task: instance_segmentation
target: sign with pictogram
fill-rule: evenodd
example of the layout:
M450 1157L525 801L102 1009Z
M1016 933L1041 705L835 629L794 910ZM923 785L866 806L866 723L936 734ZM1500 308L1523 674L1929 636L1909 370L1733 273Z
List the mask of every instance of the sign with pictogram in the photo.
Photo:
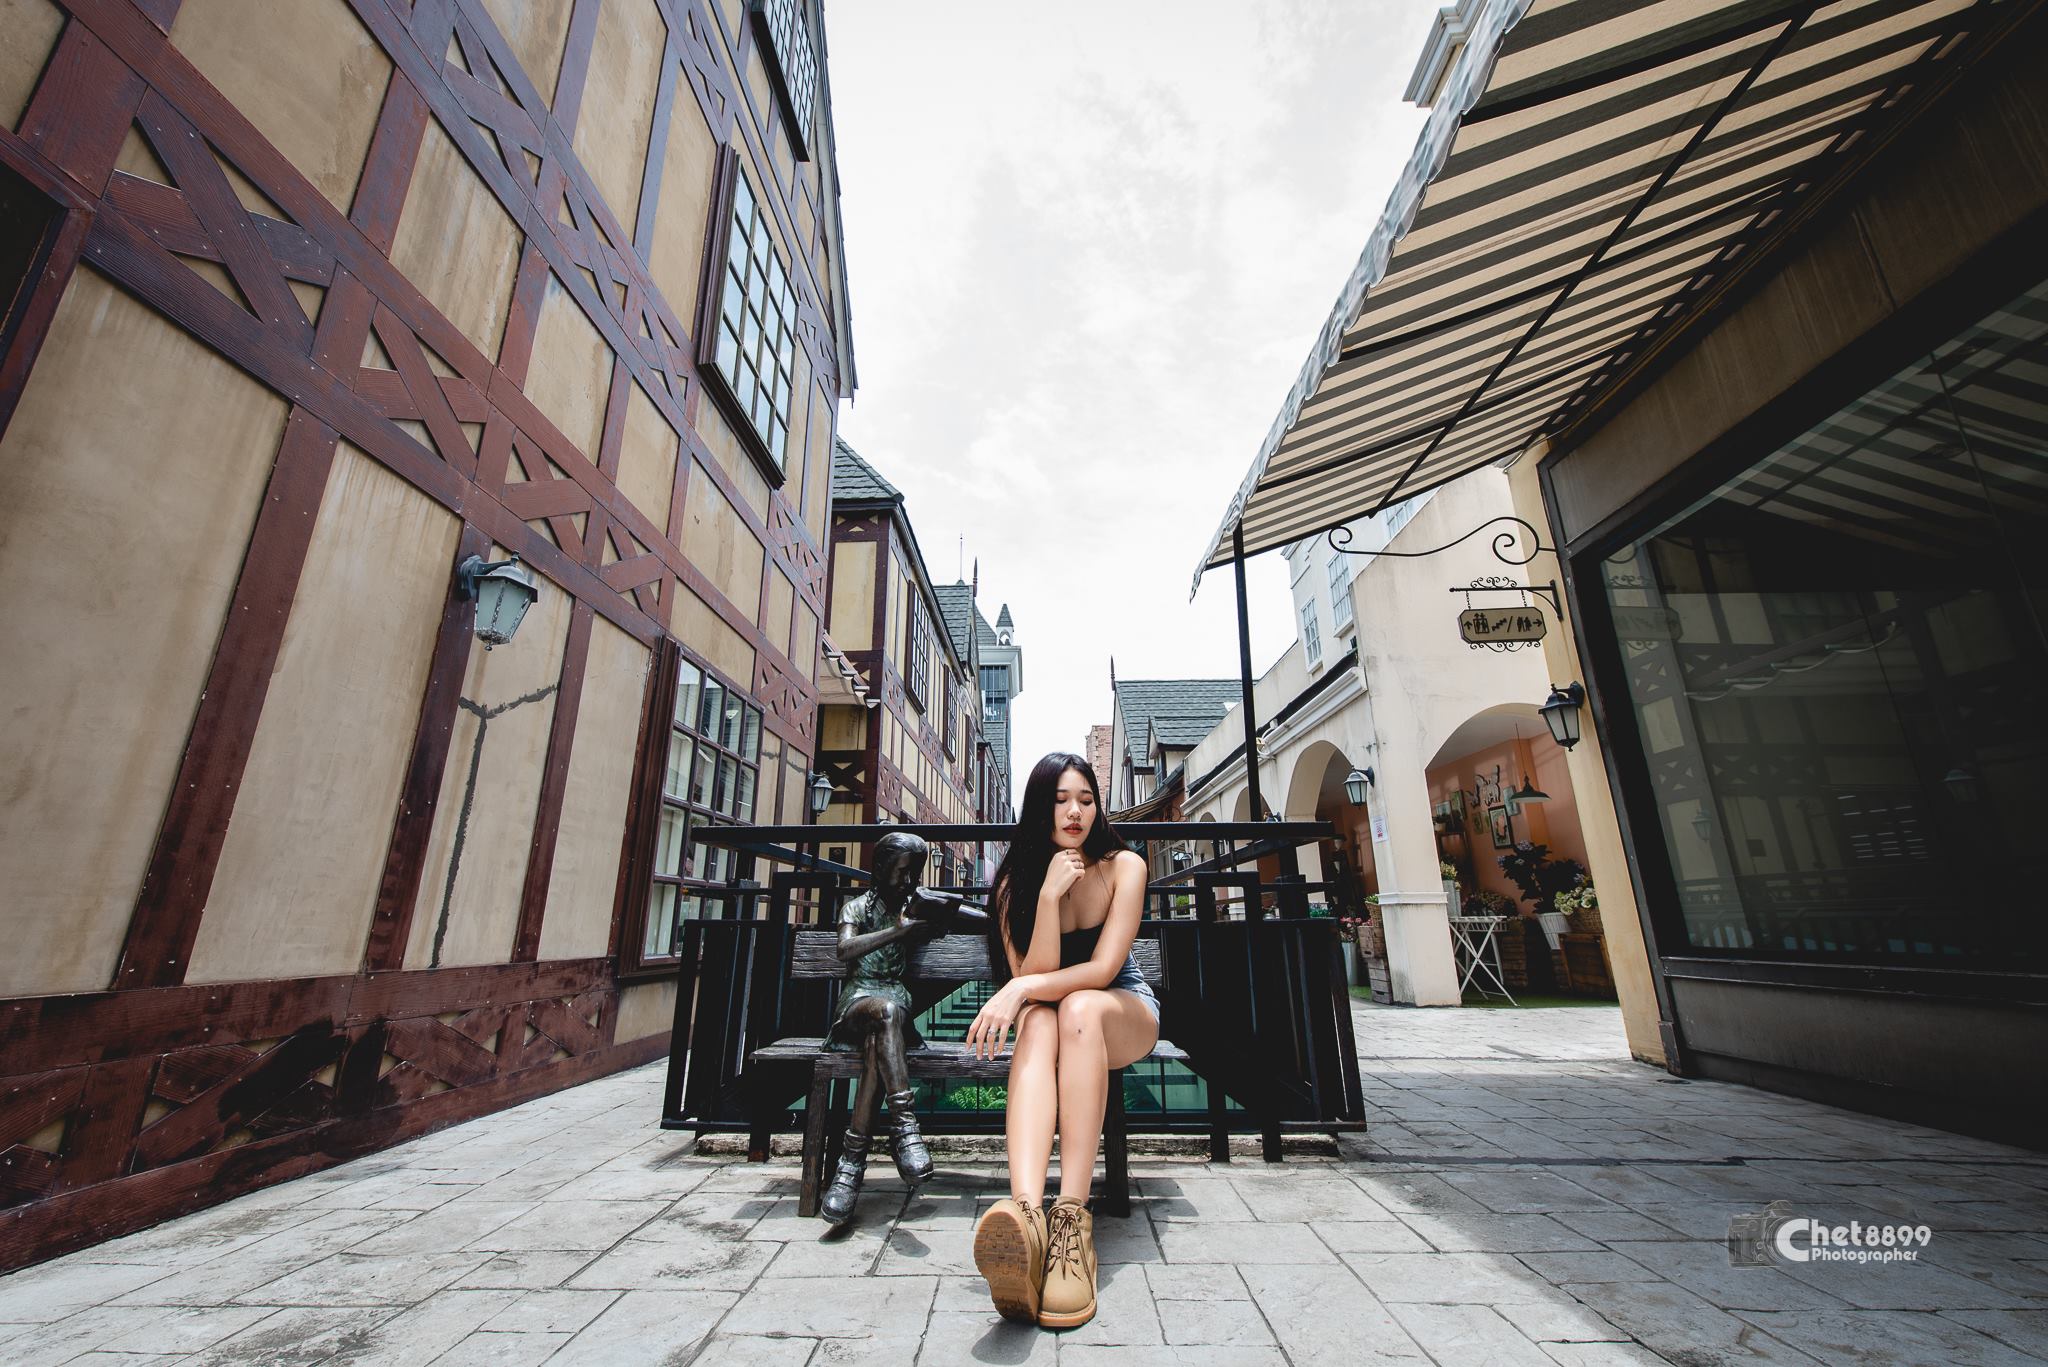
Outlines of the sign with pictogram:
M1460 639L1471 645L1531 644L1542 640L1547 632L1547 622L1540 606L1529 605L1492 608L1472 607L1459 612Z

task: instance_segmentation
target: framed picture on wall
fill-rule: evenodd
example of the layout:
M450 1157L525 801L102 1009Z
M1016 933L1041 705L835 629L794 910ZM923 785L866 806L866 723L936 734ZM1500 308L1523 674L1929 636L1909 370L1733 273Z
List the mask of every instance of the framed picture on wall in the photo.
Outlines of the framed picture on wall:
M1477 805L1489 811L1503 802L1503 790L1498 774L1492 780L1475 773Z
M1512 826L1512 815L1505 803L1497 803L1487 808L1488 824L1494 849L1505 849L1512 848L1514 841Z
M1464 789L1460 788L1452 792L1448 804L1451 816L1455 824L1462 828L1466 814L1466 801Z

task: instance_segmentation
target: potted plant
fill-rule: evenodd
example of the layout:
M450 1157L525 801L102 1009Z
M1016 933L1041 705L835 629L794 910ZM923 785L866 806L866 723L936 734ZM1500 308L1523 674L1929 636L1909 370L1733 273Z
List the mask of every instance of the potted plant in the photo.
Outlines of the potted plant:
M1554 910L1556 898L1588 881L1586 869L1574 859L1550 859L1548 846L1533 842L1518 842L1509 854L1499 857L1499 866L1533 906L1549 947L1554 950L1558 947L1558 936L1569 928L1568 917Z
M1500 917L1514 915L1514 904L1505 894L1490 890L1483 890L1467 901L1468 914L1472 915Z
M1378 895L1374 894L1364 897L1361 915L1344 918L1344 927L1348 938L1352 939L1362 954L1375 959L1384 957L1384 940L1378 917Z
M1589 878L1575 887L1557 894L1553 903L1556 914L1566 917L1571 928L1576 933L1597 934L1602 932L1596 890Z

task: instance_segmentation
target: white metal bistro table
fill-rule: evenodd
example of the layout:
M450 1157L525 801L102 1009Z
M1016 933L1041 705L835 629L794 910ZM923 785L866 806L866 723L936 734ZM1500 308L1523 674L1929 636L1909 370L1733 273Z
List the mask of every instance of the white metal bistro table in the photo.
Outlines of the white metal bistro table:
M1498 936L1501 927L1511 918L1503 916L1450 916L1449 923L1452 931L1454 953L1460 972L1460 994L1475 987L1484 997L1501 996L1511 1005L1517 1004L1505 986L1500 964ZM1486 986L1489 979L1493 987Z

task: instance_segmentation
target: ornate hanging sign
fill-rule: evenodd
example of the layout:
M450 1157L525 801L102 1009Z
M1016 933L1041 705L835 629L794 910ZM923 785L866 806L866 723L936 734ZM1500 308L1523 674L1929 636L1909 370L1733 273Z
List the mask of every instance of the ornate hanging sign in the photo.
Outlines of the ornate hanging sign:
M1504 651L1537 646L1547 634L1548 624L1542 605L1531 601L1531 594L1548 597L1555 603L1556 585L1529 585L1501 575L1477 578L1468 585L1453 587L1450 592L1464 595L1466 606L1457 619L1461 638L1470 648ZM1474 606L1473 595L1513 594L1517 601L1494 606Z
M1469 645L1506 647L1514 645L1532 645L1542 640L1547 630L1547 623L1541 607L1510 607L1497 608L1467 608L1459 614L1460 637Z

